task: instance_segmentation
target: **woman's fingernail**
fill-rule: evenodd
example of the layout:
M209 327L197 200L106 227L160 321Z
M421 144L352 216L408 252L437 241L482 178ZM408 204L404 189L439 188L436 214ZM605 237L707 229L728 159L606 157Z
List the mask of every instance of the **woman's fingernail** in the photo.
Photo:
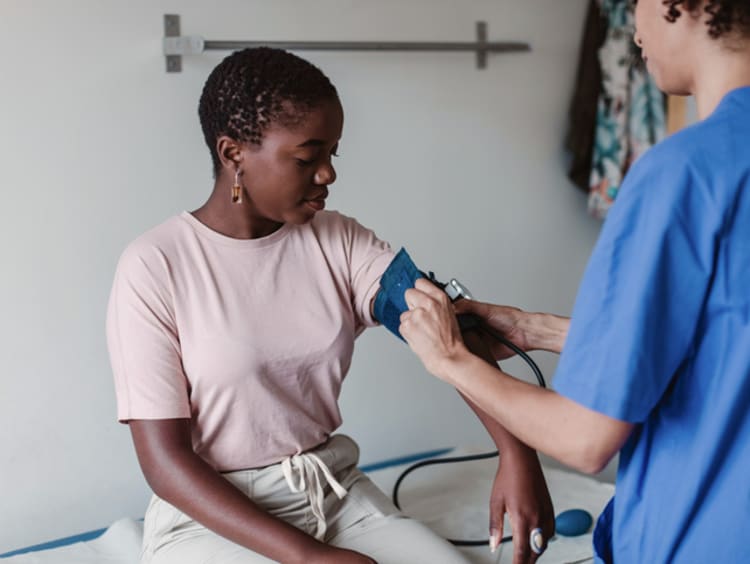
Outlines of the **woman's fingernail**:
M491 553L494 553L498 547L500 539L500 532L496 529L492 529L490 532L490 537L489 541Z

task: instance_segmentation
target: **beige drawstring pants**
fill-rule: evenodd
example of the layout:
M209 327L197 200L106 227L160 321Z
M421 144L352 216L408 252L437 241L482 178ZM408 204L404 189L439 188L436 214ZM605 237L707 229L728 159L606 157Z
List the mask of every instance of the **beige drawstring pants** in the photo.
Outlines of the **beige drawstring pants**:
M368 555L380 564L467 564L468 560L451 545L420 523L402 515L387 497L357 467L359 450L355 442L345 435L336 435L315 450L291 457L281 463L263 468L225 473L225 478L268 513L331 545L356 551ZM271 560L217 535L160 498L153 496L145 515L142 564L269 564Z

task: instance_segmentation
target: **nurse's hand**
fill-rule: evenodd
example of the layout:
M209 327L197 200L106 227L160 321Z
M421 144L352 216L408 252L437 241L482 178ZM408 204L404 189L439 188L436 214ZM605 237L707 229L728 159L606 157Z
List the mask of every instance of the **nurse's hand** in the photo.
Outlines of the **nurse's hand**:
M442 379L447 379L443 369L448 362L468 353L463 341L451 303L446 293L424 278L416 281L415 288L406 291L405 299L410 310L401 314L399 331L404 338L423 363L428 371Z
M524 351L541 350L560 353L564 345L570 325L570 319L568 318L546 313L530 313L514 307L498 305L463 299L456 302L455 307L456 313L470 313L480 318L485 326L500 334ZM515 354L494 339L492 343L488 343L496 360L501 360Z
M466 299L461 299L454 303L456 314L472 314L479 318L485 326L504 337L525 352L531 350L528 333L523 329L521 321L527 313L518 308L492 304ZM481 333L495 360L502 360L514 356L515 352L485 332Z

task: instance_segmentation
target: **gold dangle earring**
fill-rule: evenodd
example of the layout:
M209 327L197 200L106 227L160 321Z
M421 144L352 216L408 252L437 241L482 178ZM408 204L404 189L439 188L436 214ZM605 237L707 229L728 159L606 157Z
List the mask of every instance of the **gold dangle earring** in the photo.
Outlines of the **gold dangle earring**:
M231 199L232 203L238 204L242 204L242 187L239 180L240 172L238 167L235 174L234 183L231 190Z

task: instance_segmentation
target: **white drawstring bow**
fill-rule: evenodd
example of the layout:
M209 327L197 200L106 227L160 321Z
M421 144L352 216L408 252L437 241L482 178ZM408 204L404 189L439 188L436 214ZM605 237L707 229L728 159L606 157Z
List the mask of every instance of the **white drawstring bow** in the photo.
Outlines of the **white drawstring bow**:
M325 492L321 476L321 471L325 479L340 500L347 495L347 491L336 479L333 474L319 456L313 453L303 453L290 456L282 461L281 467L288 486L293 493L305 493L310 504L313 513L317 520L317 527L315 539L323 541L327 527L324 509ZM297 479L295 484L295 473Z

